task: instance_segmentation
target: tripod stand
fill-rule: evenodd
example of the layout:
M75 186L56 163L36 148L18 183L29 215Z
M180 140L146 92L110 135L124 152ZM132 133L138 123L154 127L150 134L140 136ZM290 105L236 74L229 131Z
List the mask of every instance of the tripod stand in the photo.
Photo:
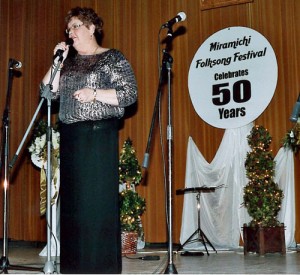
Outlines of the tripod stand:
M200 187L198 188L189 188L178 190L177 189L176 194L183 194L187 192L190 192L197 193L196 197L197 205L198 223L198 227L194 233L181 245L180 246L177 251L181 250L185 245L189 243L200 242L204 245L206 252L209 257L209 253L206 244L207 243L211 246L216 253L217 253L216 249L214 247L208 239L204 233L201 228L200 211L200 196L202 192L214 192L216 188L212 187L211 188L205 187ZM193 239L196 235L197 237L198 238L194 239Z

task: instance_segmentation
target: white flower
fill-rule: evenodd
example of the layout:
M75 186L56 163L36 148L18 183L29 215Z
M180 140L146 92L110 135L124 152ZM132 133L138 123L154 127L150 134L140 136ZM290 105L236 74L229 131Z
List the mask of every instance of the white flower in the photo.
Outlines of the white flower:
M30 153L33 153L35 149L35 145L32 143L28 149Z
M56 131L52 130L52 145L54 150L55 148L55 150L59 148L59 143L60 133Z
M46 144L46 134L44 134L40 137L37 137L35 141L36 146L36 150L37 154L40 154L43 150Z
M46 134L44 134L40 137L36 137L36 138L32 144L31 144L29 148L29 152L33 154L39 155L41 154L46 143Z

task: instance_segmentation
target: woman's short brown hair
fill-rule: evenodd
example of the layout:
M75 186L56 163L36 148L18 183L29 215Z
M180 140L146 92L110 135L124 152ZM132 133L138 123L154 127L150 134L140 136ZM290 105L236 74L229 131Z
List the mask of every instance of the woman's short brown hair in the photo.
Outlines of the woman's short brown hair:
M83 8L79 7L75 7L68 12L66 18L65 16L65 21L67 25L71 20L72 17L76 17L83 22L83 24L87 27L88 27L93 24L95 25L95 35L100 36L101 36L103 24L103 21L96 13L92 8L88 8L84 7Z

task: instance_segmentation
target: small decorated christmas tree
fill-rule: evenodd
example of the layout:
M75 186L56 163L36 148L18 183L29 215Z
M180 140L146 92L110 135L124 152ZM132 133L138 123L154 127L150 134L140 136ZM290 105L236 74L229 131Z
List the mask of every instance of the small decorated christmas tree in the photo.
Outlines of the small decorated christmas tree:
M263 126L254 126L251 131L251 132L247 138L249 146L251 147L251 151L247 153L245 164L246 171L246 175L249 180L248 184L244 187L244 205L252 219L249 226L276 226L280 224L277 218L278 213L280 210L283 197L283 193L278 184L274 182L275 168L275 162L269 147L272 139L268 131Z
M126 183L129 184L134 184L134 186L136 186L140 184L142 178L141 167L138 162L138 160L136 156L136 152L133 146L132 142L130 138L126 138L128 139L124 142L120 155L119 162L119 178L120 184Z
M120 215L121 227L122 231L131 232L136 232L141 234L141 215L146 211L146 206L145 199L143 198L136 192L135 187L139 185L142 179L141 167L136 156L136 152L133 146L133 144L130 138L128 138L124 143L120 153L119 162L119 183L121 187L120 190Z
M139 235L143 233L143 230L141 226L141 216L144 212L146 208L146 206L145 199L141 197L138 193L132 190L123 190L120 194L120 215L121 227L122 231L131 232L137 232Z

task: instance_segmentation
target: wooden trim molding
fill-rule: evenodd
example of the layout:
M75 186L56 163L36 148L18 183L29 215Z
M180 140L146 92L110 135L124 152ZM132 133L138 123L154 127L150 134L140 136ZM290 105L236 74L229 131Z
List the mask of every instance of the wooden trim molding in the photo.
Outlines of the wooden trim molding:
M222 7L234 5L248 3L253 2L253 0L200 0L200 8L201 10L205 10Z

